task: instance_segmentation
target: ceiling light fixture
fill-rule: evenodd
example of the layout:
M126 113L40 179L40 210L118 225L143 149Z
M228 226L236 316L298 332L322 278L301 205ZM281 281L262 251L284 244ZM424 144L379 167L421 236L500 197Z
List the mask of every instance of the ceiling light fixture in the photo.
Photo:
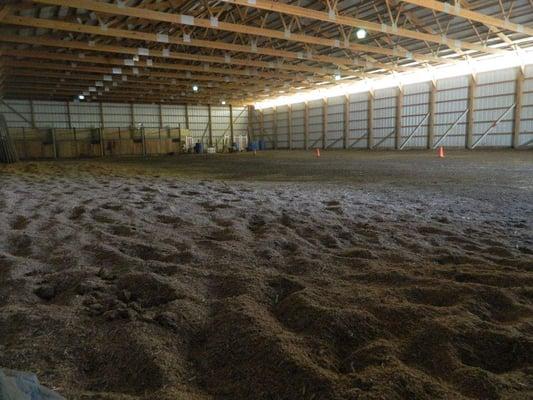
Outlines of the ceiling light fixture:
M196 85L194 85L193 84L192 89L194 92L198 92L199 91L199 87Z
M356 35L357 39L361 40L366 38L367 34L367 31L361 28L356 31Z
M85 98L85 96L83 95L79 95L78 98L80 100L84 100Z

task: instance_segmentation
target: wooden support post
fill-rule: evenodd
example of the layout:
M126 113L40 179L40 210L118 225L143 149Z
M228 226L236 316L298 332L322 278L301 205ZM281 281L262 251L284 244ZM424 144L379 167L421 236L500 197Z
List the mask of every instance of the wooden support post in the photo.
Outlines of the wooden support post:
M28 157L27 141L26 138L25 128L23 126L22 130L23 140L24 151L25 159L29 158Z
M99 104L101 127L99 132L100 134L100 145L101 157L105 156L104 136L104 129L105 125L104 120L103 106L101 101Z
M71 118L70 105L69 101L66 101L67 116L67 120L69 129L72 129L72 123Z
M163 126L163 119L162 104L159 104L159 126L162 130Z
M292 106L290 105L288 105L287 121L288 133L288 149L291 150L292 150Z
M434 141L435 135L435 125L436 103L436 98L437 92L436 81L432 81L430 84L429 100L428 111L429 112L428 121L427 149L432 149Z
M188 131L190 128L189 119L188 104L185 104L185 127Z
M76 157L80 157L79 147L78 142L77 136L77 132L75 127L73 127L73 133L75 144L76 153Z
M402 139L402 131L403 97L403 88L399 86L396 101L396 107L395 130L395 149L399 150L401 145Z
M264 114L262 110L259 110L259 114L260 132L260 137L263 141L264 139Z
M344 105L343 130L343 149L347 149L347 145L348 141L350 125L350 96L345 94Z
M307 150L309 149L309 105L307 101L305 102L304 115L304 149Z
M468 111L466 132L465 147L470 150L472 147L474 135L474 126L475 104L476 79L475 75L471 75L469 79L468 96L467 107Z
M367 148L371 150L374 146L374 93L370 91L369 92L367 111L367 132L368 130L367 139Z
M212 147L213 145L213 140L212 121L212 109L210 103L208 106L208 123L209 141L209 147Z
M273 117L272 115L273 121L273 149L277 150L278 139L278 135L277 116L277 107L274 107L273 110Z
M55 133L55 129L53 128L52 127L51 132L52 139L53 153L54 159L57 159L58 157L57 146Z
M234 128L233 111L233 107L230 103L229 107L230 125L230 148L233 148L233 144L235 140L234 135Z
M146 140L145 135L144 126L141 125L140 129L141 131L142 146L143 156L147 156Z
M322 149L326 149L327 145L327 141L328 123L328 102L327 98L323 98L323 116L322 121L323 119L322 140Z
M33 100L30 100L30 108L31 122L31 126L32 128L36 128L36 122L34 109Z
M133 103L130 103L130 116L132 127L135 128L135 120L134 107Z
M253 139L255 135L254 134L253 122L254 114L254 107L253 105L249 105L248 108L248 140L250 143Z
M158 130L158 155L161 155L161 150L162 142L161 144L162 139L161 134L161 129L163 128L159 127Z
M512 144L512 148L518 148L520 145L521 121L521 116L523 96L524 76L524 72L523 68L519 67L517 73L515 89L515 105L514 116L513 129Z

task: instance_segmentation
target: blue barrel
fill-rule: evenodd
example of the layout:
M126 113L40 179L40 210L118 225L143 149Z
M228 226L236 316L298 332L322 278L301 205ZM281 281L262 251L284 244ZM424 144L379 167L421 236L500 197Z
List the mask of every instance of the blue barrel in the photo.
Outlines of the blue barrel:
M249 143L248 148L249 151L256 151L258 147L257 141L253 141Z
M194 150L196 154L202 154L203 152L203 147L202 143L198 142L195 145Z

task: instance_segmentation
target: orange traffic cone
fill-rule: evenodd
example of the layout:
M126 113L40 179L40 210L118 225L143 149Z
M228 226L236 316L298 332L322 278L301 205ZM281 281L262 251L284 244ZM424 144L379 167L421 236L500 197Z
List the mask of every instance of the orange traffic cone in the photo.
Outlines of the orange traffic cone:
M317 148L316 147L315 152L316 157L320 157L320 150L321 149Z
M444 158L445 157L444 153L444 149L442 145L441 147L440 145L438 155L440 158Z

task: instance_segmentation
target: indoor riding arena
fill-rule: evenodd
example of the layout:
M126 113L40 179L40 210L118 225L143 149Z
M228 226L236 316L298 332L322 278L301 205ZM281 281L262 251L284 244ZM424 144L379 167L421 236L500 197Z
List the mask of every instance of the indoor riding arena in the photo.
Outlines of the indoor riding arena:
M0 8L0 400L533 400L533 3L529 0L2 0Z

